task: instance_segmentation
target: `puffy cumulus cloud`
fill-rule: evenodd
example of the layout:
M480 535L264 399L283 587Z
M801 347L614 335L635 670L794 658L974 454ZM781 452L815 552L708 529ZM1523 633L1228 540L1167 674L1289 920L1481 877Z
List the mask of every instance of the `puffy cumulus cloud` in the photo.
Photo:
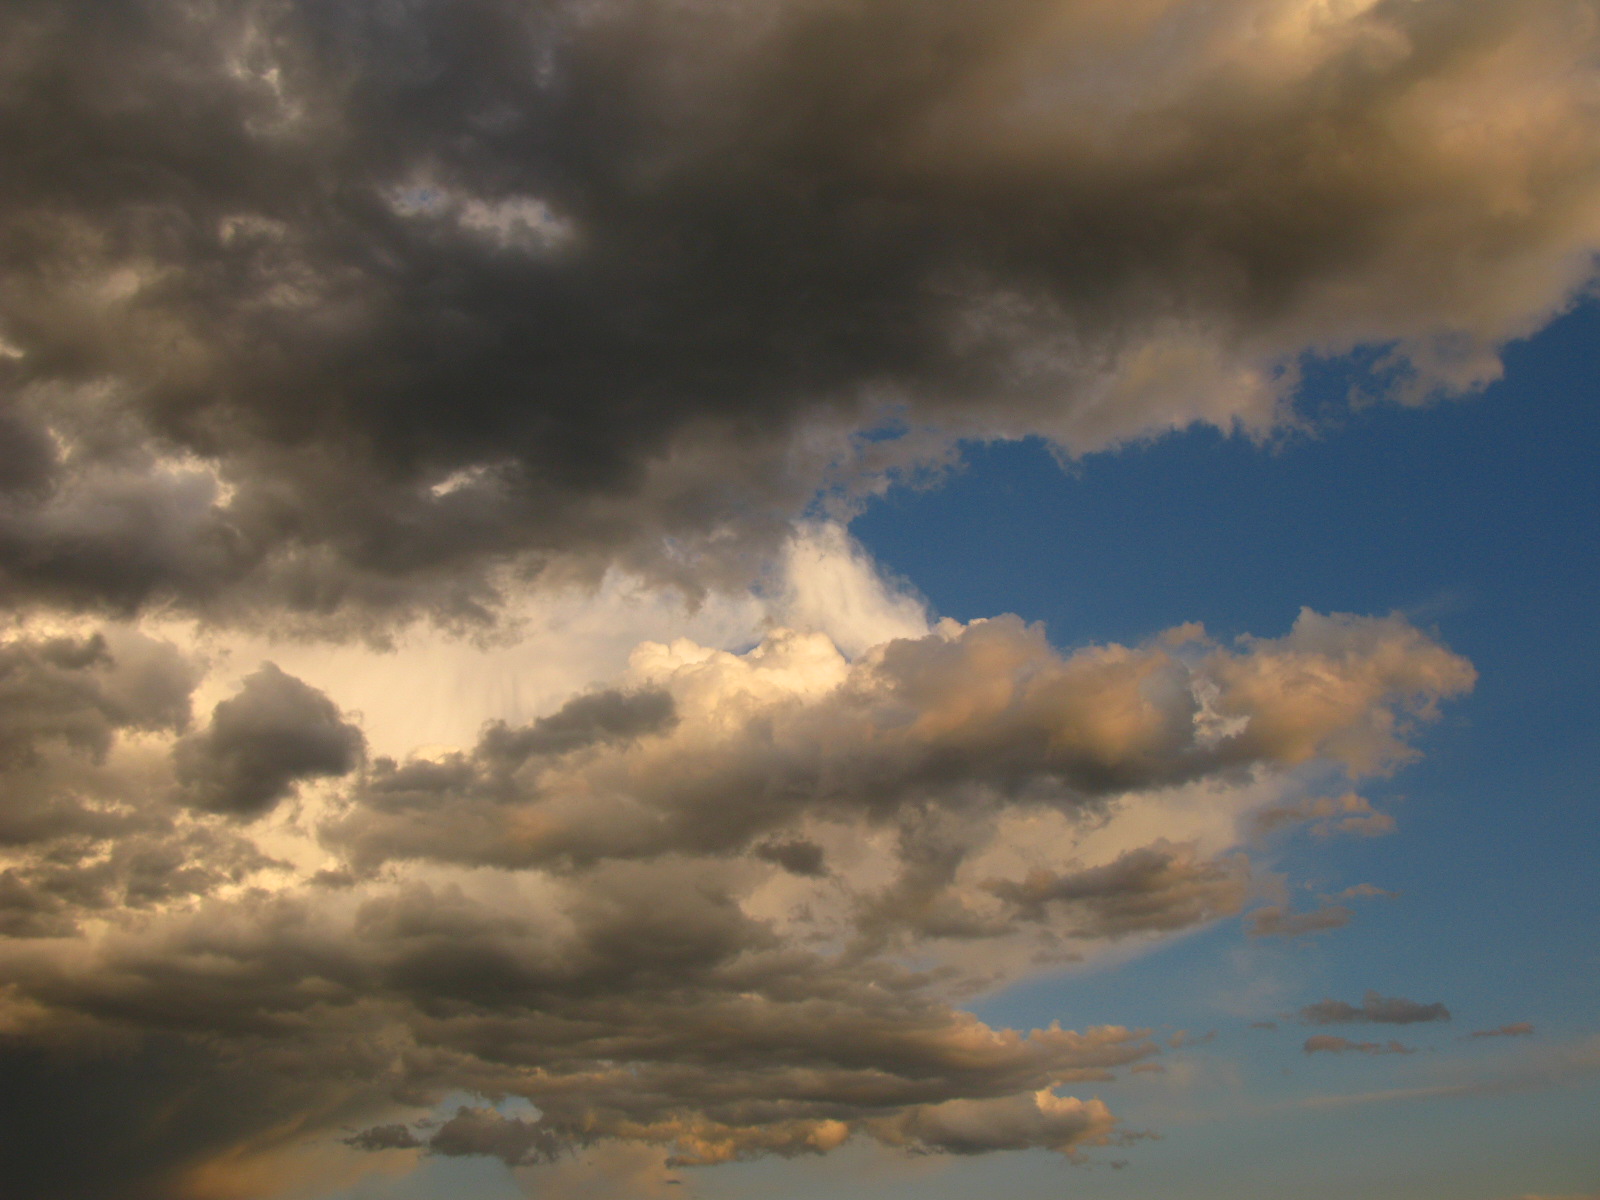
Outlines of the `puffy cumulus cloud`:
M1424 1004L1401 997L1385 997L1374 990L1367 990L1359 1006L1330 999L1300 1008L1297 1015L1304 1024L1369 1023L1407 1024L1451 1020L1451 1014L1443 1003Z
M247 820L262 816L292 793L298 781L346 774L356 766L365 742L359 728L343 720L336 706L325 694L268 663L247 678L236 695L217 704L208 727L182 739L174 748L174 759L185 802L194 807Z
M1355 1042L1334 1035L1313 1035L1304 1042L1303 1049L1306 1054L1323 1053L1343 1054L1356 1053L1370 1055L1410 1054L1416 1051L1392 1040L1385 1043L1367 1042Z
M446 622L487 620L508 578L590 576L612 561L693 586L750 578L819 488L845 502L899 470L945 462L952 438L1041 434L1073 453L1197 422L1262 431L1287 421L1302 356L1384 347L1371 387L1409 399L1478 386L1498 373L1497 347L1540 326L1591 278L1600 222L1600 149L1592 66L1600 31L1588 0L1359 2L923 3L452 0L331 6L294 0L19 0L0 13L0 117L10 166L0 193L1 596L122 611L172 601L217 618L300 616L349 630L382 613L427 612Z
M271 666L244 675L198 730L185 721L198 671L171 646L105 637L17 642L15 674L67 715L12 753L13 772L61 762L114 773L117 835L90 830L15 844L0 892L11 913L0 950L0 1104L46 1103L71 1140L45 1130L0 1145L0 1172L25 1200L127 1200L282 1192L283 1164L306 1150L392 1164L395 1153L496 1157L519 1170L561 1172L569 1154L637 1148L675 1166L826 1153L857 1137L919 1154L1049 1149L1071 1157L1131 1138L1100 1099L1066 1094L1156 1059L1164 1048L1137 1028L995 1029L959 1007L969 997L1046 968L1201 926L1239 911L1253 886L1242 851L1255 809L1287 805L1314 778L1384 769L1405 758L1412 725L1473 682L1469 665L1403 621L1303 614L1285 637L1217 645L1192 626L1138 646L1095 646L1064 654L1016 618L917 629L847 657L827 635L777 629L742 654L682 641L641 645L626 671L523 723L489 722L470 748L361 761L361 739L335 699ZM1220 813L1217 831L1175 837L1179 804ZM263 811L298 782L349 769L353 775ZM133 1114L160 1113L168 1134Z

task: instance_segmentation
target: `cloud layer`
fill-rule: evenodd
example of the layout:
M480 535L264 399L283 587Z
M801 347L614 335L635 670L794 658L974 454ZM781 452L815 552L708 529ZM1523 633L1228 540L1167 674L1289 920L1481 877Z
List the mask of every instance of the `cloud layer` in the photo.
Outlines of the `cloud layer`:
M4 647L15 704L36 715L8 752L3 816L13 832L5 892L3 1057L19 1103L31 1088L90 1137L135 1105L194 1123L185 1138L112 1136L94 1165L73 1161L53 1136L14 1144L23 1197L196 1195L247 1160L357 1124L351 1150L497 1156L512 1166L546 1162L602 1140L657 1147L678 1165L825 1152L856 1136L919 1154L1042 1148L1072 1156L1131 1137L1100 1099L1062 1094L1161 1052L1139 1029L994 1029L959 1009L960 999L1046 967L1235 915L1253 888L1250 861L1236 849L1263 804L1284 803L1307 768L1355 777L1405 759L1409 724L1473 683L1469 665L1401 620L1304 614L1286 637L1218 645L1190 626L1142 645L1057 652L1038 629L1008 617L887 641L848 660L827 637L778 629L742 655L681 642L640 646L627 673L522 726L490 722L473 748L364 762L360 730L332 698L269 664L247 675L198 728L189 713L201 670L174 647L135 635L17 638ZM1149 829L1150 812L1187 788L1234 833L1179 842ZM531 1116L470 1104L430 1129L409 1121L460 1091L530 1101ZM111 1081L88 1109L70 1098L86 1072Z
M750 579L818 488L844 499L901 468L944 461L950 438L1042 435L1074 453L1199 422L1263 431L1287 421L1303 356L1379 346L1373 386L1407 400L1476 386L1498 373L1497 347L1540 326L1591 278L1600 215L1600 143L1591 72L1597 21L1584 0L1500 0L1486 4L1232 0L1224 4L912 3L460 0L330 6L283 0L21 0L0 14L0 121L8 166L0 198L0 361L6 453L0 465L0 593L12 601L130 610L167 601L227 619L301 617L338 631L396 612L481 621L519 573L591 573L615 561L693 586Z

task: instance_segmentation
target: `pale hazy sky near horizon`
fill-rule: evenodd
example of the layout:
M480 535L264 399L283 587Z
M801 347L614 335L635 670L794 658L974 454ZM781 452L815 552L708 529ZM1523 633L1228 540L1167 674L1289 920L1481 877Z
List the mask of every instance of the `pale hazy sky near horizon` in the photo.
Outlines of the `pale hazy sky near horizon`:
M1600 563L1600 8L1591 0L873 0L19 0L0 11L0 523L0 1016L0 1190L20 1200L339 1200L1080 1196L1088 1200L1593 1200L1600 1195L1600 818L1596 812Z

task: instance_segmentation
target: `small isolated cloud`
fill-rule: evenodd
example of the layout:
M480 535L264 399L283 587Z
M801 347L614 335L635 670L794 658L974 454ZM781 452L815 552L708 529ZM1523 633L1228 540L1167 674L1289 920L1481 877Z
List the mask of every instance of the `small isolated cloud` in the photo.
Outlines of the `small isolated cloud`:
M1410 1054L1415 1052L1414 1048L1407 1047L1393 1040L1384 1043L1370 1042L1355 1042L1345 1038L1331 1035L1313 1035L1304 1042L1303 1049L1306 1054L1325 1053L1341 1054L1348 1053L1357 1053L1372 1055Z
M1277 1022L1269 1020L1251 1022L1247 1028L1269 1031L1275 1031L1279 1028Z
M1466 1036L1471 1039L1480 1039L1504 1037L1531 1036L1534 1032L1534 1026L1528 1022L1516 1022L1498 1027L1493 1029L1473 1031Z
M1254 910L1246 916L1246 931L1252 937L1269 937L1278 936L1292 938L1339 928L1348 924L1353 915L1351 909L1336 905L1325 905L1311 912L1295 913L1281 906L1269 906Z
M1408 1024L1451 1020L1451 1014L1443 1003L1422 1004L1402 997L1385 997L1370 988L1364 995L1360 1006L1329 999L1299 1009L1298 1017L1305 1024L1320 1025L1350 1023Z
M1399 896L1399 892L1387 890L1368 883L1363 883L1352 886L1324 899L1330 902L1364 899L1393 899Z

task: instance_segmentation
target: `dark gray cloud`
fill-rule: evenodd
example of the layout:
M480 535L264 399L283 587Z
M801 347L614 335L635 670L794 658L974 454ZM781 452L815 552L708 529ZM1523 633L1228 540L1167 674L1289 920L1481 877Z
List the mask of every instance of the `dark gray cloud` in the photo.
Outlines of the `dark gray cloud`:
M484 1155L499 1158L509 1166L551 1161L572 1144L536 1121L504 1116L492 1109L462 1105L426 1142L431 1153L454 1157Z
M1139 1030L993 1030L936 998L937 979L884 962L844 958L781 942L769 927L744 915L704 864L623 865L571 885L539 907L488 892L413 884L380 888L342 915L311 905L309 896L252 894L195 910L158 933L121 937L90 973L13 955L5 966L14 985L51 1013L37 1037L56 1029L76 1043L89 1028L121 1035L84 1052L115 1078L173 1037L204 1095L261 1073L262 1089L316 1129L365 1105L376 1114L384 1097L428 1105L460 1089L526 1097L540 1112L528 1120L465 1107L427 1136L384 1122L346 1139L361 1150L424 1147L444 1155L493 1154L512 1164L540 1161L599 1139L622 1138L666 1147L680 1163L711 1163L760 1154L819 1153L859 1131L893 1144L965 1152L1039 1145L1065 1150L1109 1135L1116 1123L1102 1104L1030 1095L1061 1081L1097 1077L1159 1051ZM195 1131L214 1154L264 1128L255 1106ZM960 1098L1000 1123L988 1141L962 1135ZM145 1168L170 1185L187 1160L185 1142ZM98 1194L113 1197L152 1195L156 1186L139 1172ZM29 1168L42 1177L73 1178L60 1162ZM1017 1105L1033 1110L1033 1120L1011 1130Z
M184 728L190 718L190 694L199 676L194 666L171 645L126 632L110 638L98 632L85 636L12 637L0 647L0 846L16 847L68 839L94 839L138 829L144 820L127 803L127 788L140 786L107 758L123 734L168 733Z
M185 803L203 810L244 819L258 818L291 794L300 781L346 774L359 763L365 741L359 728L343 719L336 705L324 694L267 662L244 681L237 695L216 705L209 726L180 740L172 752Z
M775 863L794 874L806 876L819 876L825 874L825 851L820 845L803 838L773 839L755 844L752 851L758 858Z
M1437 1002L1424 1004L1401 997L1385 997L1370 988L1364 995L1360 1006L1330 999L1303 1007L1297 1014L1301 1021L1308 1024L1370 1023L1407 1024L1451 1020L1451 1014L1445 1005Z
M871 5L461 0L331 5L294 0L17 0L0 13L0 147L9 166L0 193L0 372L8 450L0 466L0 596L124 610L171 600L216 615L270 620L286 611L348 629L376 611L481 621L495 605L498 567L592 571L614 560L693 584L744 577L819 487L849 489L897 464L939 458L942 437L1041 434L1080 450L1200 421L1262 429L1280 420L1303 353L1392 343L1381 388L1409 398L1477 385L1497 372L1496 347L1545 321L1590 275L1599 140L1585 80L1595 35L1583 0L1375 4L1317 21L1244 17L1248 5L1157 6L1141 24L1039 0ZM900 441L853 439L888 420L909 431Z
M676 719L672 696L661 691L626 692L615 690L602 690L571 699L558 711L515 731L498 722L485 730L478 751L486 758L503 761L513 768L536 756L555 755L605 742L624 742L670 729Z

